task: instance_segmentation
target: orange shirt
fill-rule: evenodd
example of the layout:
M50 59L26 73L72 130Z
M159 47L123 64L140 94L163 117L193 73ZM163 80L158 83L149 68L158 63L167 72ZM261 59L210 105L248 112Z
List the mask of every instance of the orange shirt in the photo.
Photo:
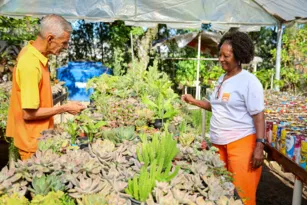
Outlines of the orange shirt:
M40 137L40 133L44 130L52 128L54 124L53 117L42 120L35 120L27 121L23 119L23 109L49 108L53 107L52 90L51 92L50 75L47 63L48 59L39 52L36 48L32 46L30 42L27 46L22 49L18 56L16 66L13 73L13 83L7 122L6 132L6 136L14 138L14 143L16 147L27 152L35 152L37 149L38 142L37 138Z

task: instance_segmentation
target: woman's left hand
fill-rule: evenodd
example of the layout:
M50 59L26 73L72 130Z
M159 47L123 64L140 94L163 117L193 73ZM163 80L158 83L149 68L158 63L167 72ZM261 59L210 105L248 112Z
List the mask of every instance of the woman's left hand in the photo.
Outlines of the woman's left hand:
M251 162L252 168L252 169L256 169L260 167L261 166L262 166L264 158L264 152L263 154L264 145L261 143L256 143L256 146L253 153Z

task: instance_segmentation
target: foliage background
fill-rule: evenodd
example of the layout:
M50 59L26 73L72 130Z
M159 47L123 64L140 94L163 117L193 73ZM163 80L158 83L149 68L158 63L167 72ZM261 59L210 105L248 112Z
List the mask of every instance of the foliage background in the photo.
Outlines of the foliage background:
M55 78L55 69L66 64L70 61L99 61L108 67L112 68L115 75L122 75L132 68L135 62L142 62L145 67L151 66L155 59L158 63L158 69L168 74L174 83L174 88L181 88L185 85L192 86L196 77L196 72L197 62L192 60L168 60L164 58L178 57L185 58L193 58L197 57L197 50L189 48L178 48L174 42L169 43L165 46L152 49L152 42L176 35L187 33L196 30L186 29L169 29L164 25L149 29L146 28L125 26L124 22L120 21L116 21L111 23L88 23L83 20L73 23L74 30L71 37L71 41L68 50L57 57L53 56L50 59L49 65L52 71L52 77ZM279 84L282 90L295 91L301 91L306 84L307 77L305 73L307 49L307 25L294 24L290 27L284 28L282 58L281 81L274 81L272 85ZM17 19L0 16L0 41L6 42L6 46L0 46L0 82L11 77L11 72L16 62L15 60L20 49L24 46L27 41L35 39L38 29L39 19L28 17ZM275 28L271 27L263 28L258 32L254 32L248 33L254 42L256 55L262 58L263 62L258 65L258 69L255 74L262 83L265 89L271 89L271 79L275 72L276 44L277 33ZM211 61L201 61L200 74L201 83L210 86L223 72L218 63ZM133 33L133 52L131 49L131 44L130 33ZM210 25L203 25L202 30L211 30ZM14 52L11 52L11 46L14 46ZM132 51L135 58L133 63L132 56ZM212 57L201 54L201 57Z

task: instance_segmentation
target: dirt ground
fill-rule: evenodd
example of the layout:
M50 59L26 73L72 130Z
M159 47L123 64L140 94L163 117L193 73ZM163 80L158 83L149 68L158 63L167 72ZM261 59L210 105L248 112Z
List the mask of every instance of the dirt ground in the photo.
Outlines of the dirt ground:
M258 187L257 196L257 205L292 205L292 199L294 180L295 178L293 174L283 172L278 164L274 162L265 162L265 165L263 167L263 171L260 183ZM307 205L307 186L305 185L303 192L302 205Z

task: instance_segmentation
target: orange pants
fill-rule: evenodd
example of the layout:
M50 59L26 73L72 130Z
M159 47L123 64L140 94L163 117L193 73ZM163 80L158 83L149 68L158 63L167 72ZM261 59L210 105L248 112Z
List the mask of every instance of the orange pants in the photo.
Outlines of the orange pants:
M21 160L26 160L30 158L31 158L34 153L35 152L29 152L19 149L19 153Z
M245 205L256 205L256 194L258 183L259 183L262 171L262 167L257 168L259 169L253 170L251 168L251 164L252 154L256 145L256 136L255 134L249 135L241 139L226 145L220 145L212 144L218 148L221 160L225 162L225 165L228 171L229 171L233 174L234 184L237 190L239 195L243 201Z

